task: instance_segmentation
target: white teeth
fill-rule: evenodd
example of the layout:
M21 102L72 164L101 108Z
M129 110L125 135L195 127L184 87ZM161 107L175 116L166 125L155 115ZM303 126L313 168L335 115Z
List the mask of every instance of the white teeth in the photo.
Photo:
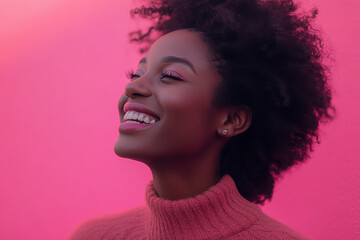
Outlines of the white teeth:
M130 123L134 123L141 124L139 122L135 121L128 120L125 122Z
M127 111L124 116L124 120L127 122L137 122L135 123L143 122L147 124L152 124L156 122L156 120L151 116L147 115L143 113L138 112L131 110L132 111ZM131 120L137 120L140 122L134 121L128 121Z
M131 111L128 116L128 119L133 119L133 112Z
M138 118L139 121L143 121L144 117L144 114L142 113L141 112Z
M148 116L147 116L142 120L146 123L150 123L150 120Z
M133 120L137 120L139 115L139 113L134 113L132 118Z

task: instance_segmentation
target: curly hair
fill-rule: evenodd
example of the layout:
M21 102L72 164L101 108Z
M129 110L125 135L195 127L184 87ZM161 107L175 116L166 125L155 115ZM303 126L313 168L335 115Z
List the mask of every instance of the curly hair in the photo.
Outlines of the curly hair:
M275 182L292 166L303 162L310 157L315 142L319 144L319 122L326 123L335 117L335 107L331 104L332 90L329 85L329 68L323 63L325 52L319 32L311 25L319 10L314 9L307 13L299 13L299 7L291 0L166 0L153 0L147 5L132 9L129 13L154 21L145 33L140 30L129 33L130 41L146 43L146 47L139 50L142 54L154 40L151 36L154 30L162 35L180 29L187 29L198 32L211 49L213 54L209 60L221 75L223 79L212 100L215 106L246 106L251 109L252 123L248 130L231 138L222 151L220 161L220 175L229 174L233 178L240 194L249 201L263 205L266 199L271 202Z

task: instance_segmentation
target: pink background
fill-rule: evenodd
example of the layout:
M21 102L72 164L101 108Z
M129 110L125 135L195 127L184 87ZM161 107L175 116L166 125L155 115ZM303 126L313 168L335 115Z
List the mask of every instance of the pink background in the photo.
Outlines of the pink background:
M117 109L117 102L126 81L125 72L135 67L139 58L135 46L128 44L127 32L138 28L137 22L131 21L128 13L133 4L131 0L122 1L106 0L99 1L61 0L0 0L0 212L0 239L48 239L55 240L66 239L79 224L88 218L104 214L119 212L144 203L145 186L151 179L151 173L145 165L132 160L119 158L113 152L113 147L118 135L119 119ZM338 118L333 122L321 128L321 145L316 145L312 158L305 164L290 171L276 187L273 201L262 208L267 214L313 239L360 239L360 184L359 175L360 112L358 104L360 100L359 65L360 55L359 0L307 0L303 5L306 10L315 5L320 11L317 22L325 32L337 63L333 67L334 102L338 109Z

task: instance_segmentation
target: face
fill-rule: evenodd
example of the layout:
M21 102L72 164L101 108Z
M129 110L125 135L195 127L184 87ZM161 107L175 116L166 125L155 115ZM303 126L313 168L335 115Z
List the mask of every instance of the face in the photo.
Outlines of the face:
M118 156L135 159L150 164L160 163L165 164L194 157L207 150L216 137L217 110L211 104L213 96L221 78L217 71L212 67L209 61L210 51L198 33L193 32L183 29L166 34L157 40L151 47L145 57L140 62L137 69L132 78L125 87L125 91L119 101L119 109L121 126L118 139L114 147L114 151ZM123 107L130 102L129 106L133 103L139 103L151 110L155 117L155 124L133 124L141 127L128 128L124 125L132 126L128 123L125 124ZM138 113L146 110L136 109Z

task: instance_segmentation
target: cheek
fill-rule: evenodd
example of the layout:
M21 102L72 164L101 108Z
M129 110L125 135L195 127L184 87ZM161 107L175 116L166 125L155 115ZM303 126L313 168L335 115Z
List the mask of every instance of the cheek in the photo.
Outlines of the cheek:
M176 92L168 92L159 96L159 101L163 108L164 116L164 132L169 134L171 133L175 135L178 140L188 141L190 136L192 138L192 142L200 140L208 130L209 122L209 117L208 110L210 106L210 96L203 92L187 90L188 91Z
M164 110L165 117L173 118L186 119L192 118L194 119L203 117L206 110L209 107L207 103L207 97L205 94L198 91L194 91L193 89L185 89L182 91L169 91L160 95L159 97L159 101Z

